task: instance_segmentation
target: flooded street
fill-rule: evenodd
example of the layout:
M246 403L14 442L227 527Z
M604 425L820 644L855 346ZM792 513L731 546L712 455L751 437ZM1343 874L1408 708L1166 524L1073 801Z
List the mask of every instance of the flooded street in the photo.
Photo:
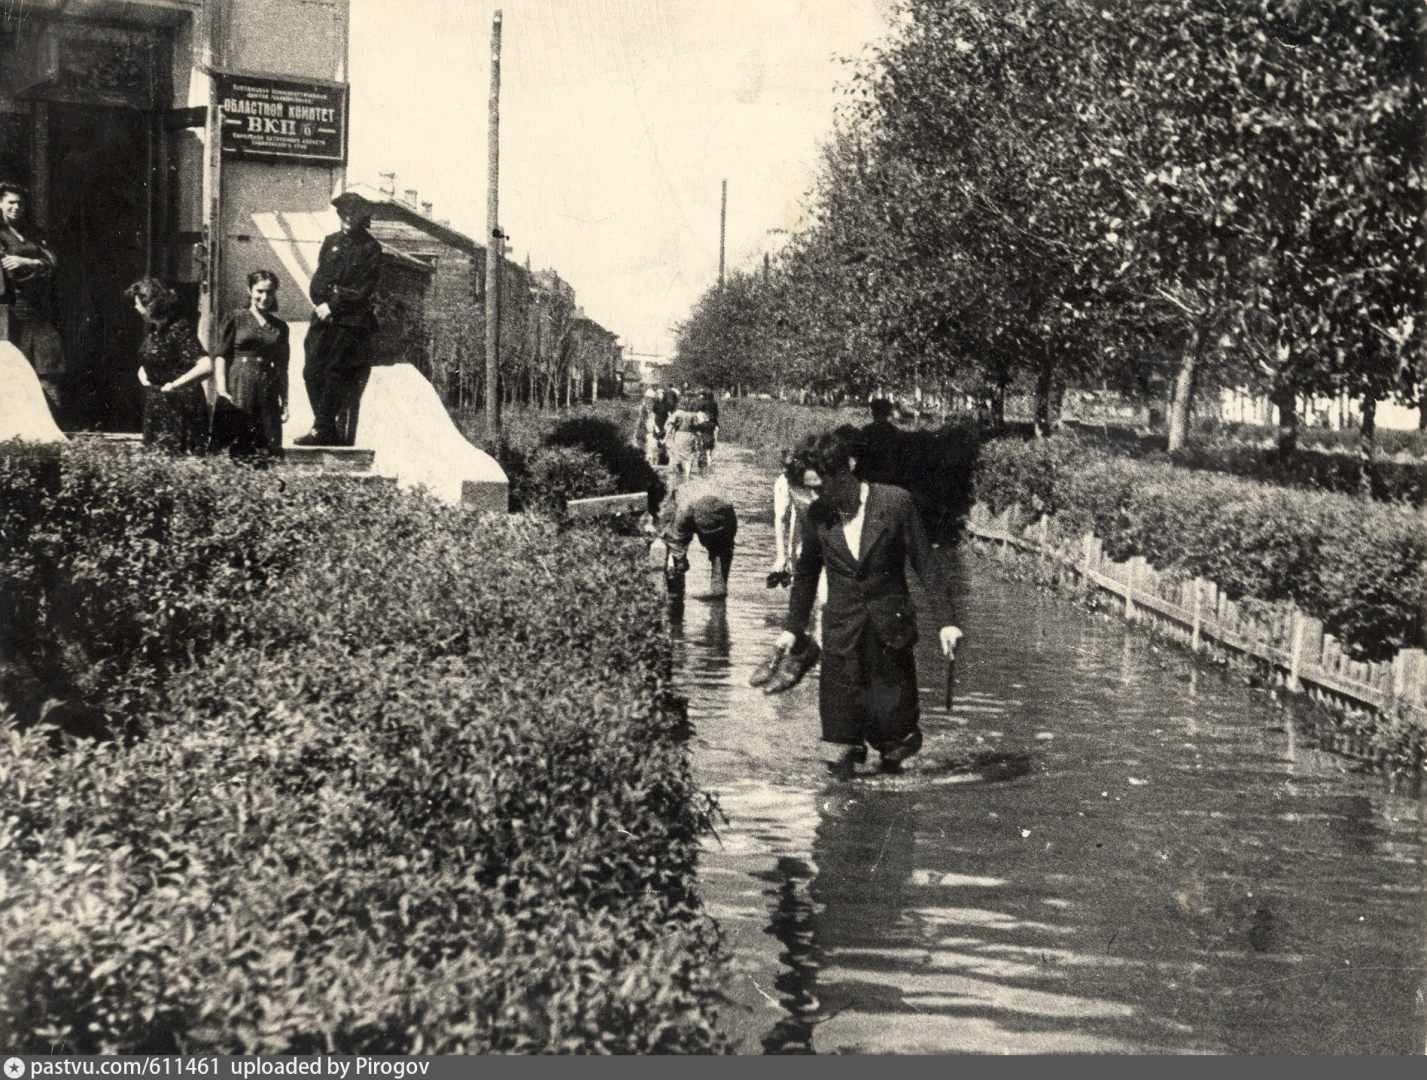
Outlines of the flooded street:
M721 447L715 473L740 513L738 545L726 604L697 601L708 571L698 543L691 547L690 597L676 631L677 678L690 699L694 764L700 784L717 795L728 820L702 856L702 889L736 956L723 1022L742 1052L1006 1052L1421 1053L1424 1049L1424 811L1420 791L1310 748L1277 704L1233 675L1195 673L1187 656L1022 584L1001 581L972 553L947 553L966 639L956 661L954 709L944 708L946 667L924 618L918 655L926 747L901 776L834 781L824 765L835 751L818 741L817 671L786 695L766 697L746 681L771 644L789 593L763 586L772 555L771 472L755 466L748 450Z

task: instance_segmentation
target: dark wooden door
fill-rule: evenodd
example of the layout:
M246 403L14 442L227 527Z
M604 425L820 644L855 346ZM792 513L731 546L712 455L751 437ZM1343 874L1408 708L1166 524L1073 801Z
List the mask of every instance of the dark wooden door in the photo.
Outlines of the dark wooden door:
M138 431L141 426L141 396L136 377L137 349L143 334L142 322L123 290L145 273L149 260L151 151L148 115L133 109L52 104L49 111L49 199L48 230L58 262L56 277L56 319L70 367L76 417L83 426L115 431Z

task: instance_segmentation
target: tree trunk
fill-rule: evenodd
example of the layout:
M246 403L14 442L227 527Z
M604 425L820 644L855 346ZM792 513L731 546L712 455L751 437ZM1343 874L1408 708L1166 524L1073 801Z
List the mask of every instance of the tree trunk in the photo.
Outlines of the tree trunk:
M1170 402L1168 424L1168 449L1170 453L1183 449L1186 444L1192 403L1200 354L1201 332L1197 327L1190 335L1184 347Z
M1037 439L1044 439L1050 432L1050 400L1054 377L1054 363L1051 351L1043 346L1041 362L1039 366L1035 388L1034 421L1034 432Z
M1359 492L1366 498L1371 498L1373 491L1373 453L1375 438L1375 416L1377 400L1374 393L1370 390L1364 392L1362 403L1362 421L1359 435L1358 450L1360 465Z
M1278 387L1269 396L1270 403L1279 409L1279 428L1278 451L1281 457L1290 456L1297 452L1298 424L1296 393L1292 387Z
M1035 394L1035 431L1037 438L1045 438L1061 427L1061 407L1064 387L1059 377L1051 351L1046 348L1037 379Z

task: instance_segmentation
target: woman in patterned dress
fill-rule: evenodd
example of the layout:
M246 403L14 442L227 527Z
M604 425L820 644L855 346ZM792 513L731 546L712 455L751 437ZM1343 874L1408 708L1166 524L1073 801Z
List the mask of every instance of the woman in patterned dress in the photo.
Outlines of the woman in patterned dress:
M273 272L259 268L248 275L250 306L228 313L220 325L215 360L215 382L219 399L234 405L237 421L229 449L232 457L259 456L282 456L282 426L288 415L289 325L276 316L278 280Z
M213 372L213 363L198 340L191 321L176 317L177 295L158 278L146 277L132 284L126 292L150 329L139 349L138 379L144 388L143 443L175 454L204 452L208 438L209 412L201 381Z

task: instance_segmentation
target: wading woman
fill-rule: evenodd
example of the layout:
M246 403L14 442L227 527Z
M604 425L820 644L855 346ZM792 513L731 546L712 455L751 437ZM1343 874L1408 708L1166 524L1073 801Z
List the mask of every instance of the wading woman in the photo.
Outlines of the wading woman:
M289 326L276 315L278 281L275 273L261 268L248 274L249 306L229 313L220 324L215 360L215 382L219 400L233 407L232 431L224 440L217 440L220 424L215 413L215 440L227 444L233 457L281 456L282 448L282 426L288 415Z
M941 650L950 659L962 632L953 624L951 598L909 494L900 488L860 481L855 474L857 445L854 435L841 430L809 437L798 452L817 480L818 496L809 508L806 534L795 561L788 617L776 647L785 650L801 646L822 570L827 572L828 594L822 618L822 664L819 699L822 740L844 747L841 758L831 766L835 773L848 778L866 758L868 745L880 753L882 771L894 772L922 746L914 652L918 623L905 577L908 562L917 572L939 617Z
M173 453L201 453L206 450L209 431L209 409L201 381L213 372L213 363L200 343L191 322L176 316L177 295L158 278L146 277L132 284L125 293L150 329L139 349L138 380L144 386L143 443Z

